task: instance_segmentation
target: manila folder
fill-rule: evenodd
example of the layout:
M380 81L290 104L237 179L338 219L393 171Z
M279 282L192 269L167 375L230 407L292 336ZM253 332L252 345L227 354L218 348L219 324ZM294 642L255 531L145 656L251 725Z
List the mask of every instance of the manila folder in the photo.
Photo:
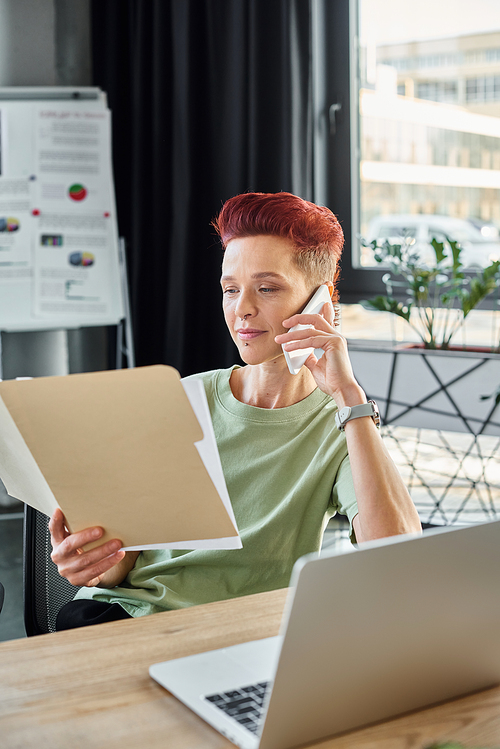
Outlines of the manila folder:
M41 496L51 492L64 513L71 532L97 525L104 527L105 535L98 543L113 538L121 539L124 547L177 542L210 539L238 537L238 533L208 473L195 444L203 439L203 432L188 399L176 370L163 364L140 368L0 382L0 396L14 424L18 431L15 444L24 441L40 472L40 496L33 496L33 489L18 498L39 509Z

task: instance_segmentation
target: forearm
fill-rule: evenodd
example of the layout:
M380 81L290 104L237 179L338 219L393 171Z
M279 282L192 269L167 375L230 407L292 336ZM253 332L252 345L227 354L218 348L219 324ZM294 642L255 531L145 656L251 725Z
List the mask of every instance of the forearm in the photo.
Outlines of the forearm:
M100 580L96 587L103 588L113 588L119 585L127 576L134 566L140 552L138 551L129 551L125 553L125 557L117 564L106 572L101 575Z
M358 506L358 515L353 519L357 542L398 534L422 531L416 510L397 469L384 446L379 433L370 415L346 421L345 431L355 493ZM310 328L279 335L275 340L285 346L288 352L307 347L322 348L325 354L318 359L311 355L305 362L320 389L333 398L339 410L347 406L353 407L367 402L366 395L357 382L348 355L346 339L336 331L332 308L325 304L324 317L309 315L295 315L282 322L286 327L298 324L309 325L314 324L314 331Z
M354 527L357 541L361 542L393 535L420 532L421 528L419 517L398 470L392 460L371 417L362 417L346 422L345 431L353 479L354 488L358 504L358 515L355 520ZM339 398L338 408L348 405L352 406L366 401L365 393L357 386Z

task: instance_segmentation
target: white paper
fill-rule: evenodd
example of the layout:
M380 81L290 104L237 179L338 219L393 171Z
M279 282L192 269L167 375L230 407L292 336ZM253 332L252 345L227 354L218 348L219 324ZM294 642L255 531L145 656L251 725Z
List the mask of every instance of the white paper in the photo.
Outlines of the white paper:
M9 495L26 503L50 517L55 509L59 506L51 490L11 416L2 398L0 396L0 469L1 477Z
M75 106L61 104L57 106L51 104L38 107L35 117L35 165L36 185L35 202L40 210L60 212L97 211L111 210L111 192L110 115L109 110L85 109L80 102Z
M110 141L110 114L108 110L86 109L79 105L60 104L39 106L35 112L35 174L33 204L37 215L34 236L34 289L33 314L37 317L53 319L55 315L66 319L107 317L115 306L119 285L117 236L114 217L114 200L112 187Z
M0 326L5 330L25 330L92 325L117 324L124 316L118 247L118 236L112 172L110 113L100 101L5 102L0 107ZM2 231L1 227L8 224L10 231Z
M31 182L26 178L11 179L0 176L0 282L5 283L15 283L32 276L32 233L33 219L30 208Z
M190 380L180 380L204 433L204 439L195 443L199 454L221 498L231 520L237 531L237 524L225 481L212 423L205 391L203 384L200 380L194 379ZM243 548L239 535L234 537L176 542L165 544L159 544L125 547L128 550L145 550L166 548L179 549L224 549Z
M35 285L33 313L37 316L55 315L104 316L108 313L113 293L112 282L116 283L114 261L114 239L110 217L98 212L74 214L41 211L35 220L34 281Z

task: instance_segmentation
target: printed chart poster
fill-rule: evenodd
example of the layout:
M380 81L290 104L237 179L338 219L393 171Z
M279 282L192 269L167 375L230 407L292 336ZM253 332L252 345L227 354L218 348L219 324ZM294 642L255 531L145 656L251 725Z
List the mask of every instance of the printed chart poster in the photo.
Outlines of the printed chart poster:
M102 316L107 316L113 294L112 282L114 275L112 246L113 236L110 218L100 213L71 214L41 212L37 219L35 258L35 282L34 313L39 316L52 315Z
M118 251L115 224L112 218L114 208L110 152L110 112L102 109L84 109L79 102L73 107L69 104L41 106L37 109L35 119L35 163L34 200L36 223L34 254L34 284L33 313L38 317L65 317L102 318L113 312L119 287Z
M110 114L108 110L89 109L81 111L81 105L74 107L40 107L36 113L35 163L36 185L35 200L39 208L51 211L89 212L94 210L109 211L111 206Z
M15 283L32 276L32 222L30 196L30 182L27 178L15 179L10 179L0 176L0 283Z

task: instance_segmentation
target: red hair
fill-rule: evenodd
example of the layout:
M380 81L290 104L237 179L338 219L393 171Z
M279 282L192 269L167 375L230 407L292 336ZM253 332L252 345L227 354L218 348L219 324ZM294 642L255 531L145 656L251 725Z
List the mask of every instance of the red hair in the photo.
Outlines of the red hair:
M335 287L339 272L339 263L344 241L343 231L335 215L327 208L316 205L290 193L243 193L227 200L218 216L212 223L220 237L224 250L231 239L260 235L270 235L292 240L295 250L295 261L300 268L311 280L315 286L327 281L332 281ZM336 290L334 294L334 302L337 296Z

